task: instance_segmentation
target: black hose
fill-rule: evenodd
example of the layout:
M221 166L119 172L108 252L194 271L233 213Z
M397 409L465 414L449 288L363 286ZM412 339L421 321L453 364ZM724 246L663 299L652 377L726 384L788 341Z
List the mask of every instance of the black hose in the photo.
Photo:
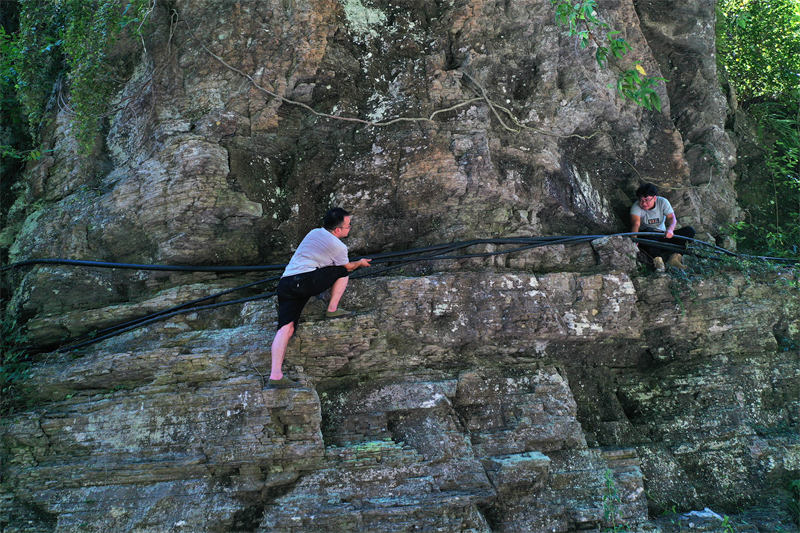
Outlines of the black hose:
M95 339L113 331L120 330L129 326L140 324L149 319L169 314L184 308L212 300L234 292L262 284L279 280L279 276L267 278L228 289L217 293L193 300L138 318L95 331L90 335L86 335L73 340L72 343Z
M602 238L615 237L632 237L635 242L646 241L647 246L685 253L695 253L675 244L651 240L646 237L663 237L663 233L649 232L629 232L606 235L592 235L517 237L477 239L432 245L418 248L387 252L371 255L373 264L394 263L388 266L352 274L352 278L374 277L414 262L482 258L519 252L543 246L589 242ZM59 347L58 351L68 351L87 346L146 325L182 314L218 308L223 306L239 304L275 296L275 291L253 296L209 304L197 305L248 288L278 280L278 275L228 289L208 296L188 301L166 309L96 331L92 334L73 339L69 345ZM134 264L62 259L32 259L1 267L0 272L32 265L55 265L159 271L210 272L222 273L279 270L285 268L286 264L242 266L207 266ZM800 260L792 259L738 254L712 244L692 238L676 235L675 238L696 243L717 253L729 256L796 264ZM517 245L506 249L456 255L452 252L479 245Z
M136 323L101 336L95 337L83 342L57 348L59 352L66 352L93 344L154 322L164 320L171 317L186 313L217 308L228 305L245 303L256 300L268 298L274 296L277 292L271 292L249 297L242 298L235 300L222 302L178 310L149 318L146 317Z
M195 266L173 265L135 264L80 260L76 260L53 258L43 258L26 260L0 267L0 272L31 265L57 265L90 267L155 271L213 272L221 273L226 272L246 272L272 270L281 270L285 265L228 266Z

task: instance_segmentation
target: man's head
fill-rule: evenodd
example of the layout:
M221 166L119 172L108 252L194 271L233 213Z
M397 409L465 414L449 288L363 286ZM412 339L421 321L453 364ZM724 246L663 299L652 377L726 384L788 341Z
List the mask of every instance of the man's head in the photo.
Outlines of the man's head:
M349 234L351 217L349 212L341 208L337 207L328 210L323 217L323 227L339 238L345 237Z
M636 190L636 194L639 206L645 210L651 210L655 205L658 189L653 183L644 183Z

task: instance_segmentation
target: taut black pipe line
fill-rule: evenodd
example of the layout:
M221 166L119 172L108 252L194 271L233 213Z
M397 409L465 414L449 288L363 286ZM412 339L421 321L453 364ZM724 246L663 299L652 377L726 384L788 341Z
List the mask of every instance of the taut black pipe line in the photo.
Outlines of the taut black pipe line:
M137 264L51 258L27 260L0 267L1 272L20 267L38 265L52 265L160 271L208 272L224 273L278 270L285 268L285 264L241 266L206 266ZM540 243L545 244L552 244L572 242L584 242L606 237L621 236L637 237L663 236L663 233L649 232L628 232L605 235L564 236L514 237L487 239L477 239L434 245L413 249L371 255L377 263L391 261L392 258L423 253L453 247L460 248L484 244ZM796 259L735 253L710 243L692 238L676 235L675 238L697 243L727 255L762 260L792 263L798 263L800 260Z
M27 266L40 265L80 266L84 267L107 268L137 270L158 271L208 272L251 272L256 271L279 270L286 266L278 264L273 265L235 266L205 266L138 264L120 263L86 260L77 260L54 258L42 258L20 261L0 268L0 273L8 270Z
M42 265L70 266L155 271L204 272L226 273L277 270L285 268L286 264L235 266L172 265L122 263L88 260L80 260L57 258L41 258L21 261L0 267L0 272L27 266ZM549 243L566 239L571 240L575 239L581 241L613 236L636 235L629 233L607 235L563 236L517 237L477 239L447 243L399 251L379 253L371 255L377 262L382 262L388 258L423 253L451 247L466 247L483 244L509 244L523 242L532 243L536 242ZM643 232L642 235L658 235Z
M146 320L170 313L187 307L215 299L225 295L255 286L273 281L279 280L281 276L274 276L276 277L266 278L253 282L228 289L217 293L193 300L188 301L163 310L105 328L93 332L91 336L84 335L75 339L71 342L80 342L85 339L90 340L94 338L98 335L102 335L128 326L138 324Z
M353 278L373 277L413 262L481 258L519 252L543 246L588 242L598 239L617 236L631 236L636 242L647 241L648 245L658 248L685 252L683 247L672 244L645 239L650 236L661 237L664 233L648 232L630 232L604 235L522 237L513 237L490 239L479 239L434 245L419 248L372 255L375 263L398 263L384 268L353 274ZM178 305L158 312L95 332L101 334L85 341L59 348L59 352L75 349L104 340L142 326L181 314L217 308L272 297L274 292L218 303L198 306L194 304L215 299L230 293L279 279L273 276ZM126 264L76 260L39 259L20 262L2 268L2 271L34 264L54 264L108 268L214 272L243 272L263 270L278 270L286 265L239 266L227 267L206 267ZM738 254L712 244L692 238L676 235L680 239L695 242L727 255L797 263L797 260ZM458 255L445 255L455 251L473 246L490 245L521 244L515 248ZM427 252L434 252L429 255L419 255Z

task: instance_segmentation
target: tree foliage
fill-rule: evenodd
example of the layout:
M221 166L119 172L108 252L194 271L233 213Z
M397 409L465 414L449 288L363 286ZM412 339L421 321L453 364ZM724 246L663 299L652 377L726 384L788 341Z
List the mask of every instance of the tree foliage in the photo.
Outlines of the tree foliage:
M757 142L761 148L760 165L751 165L749 172L758 174L759 179L755 180L750 175L745 190L739 190L740 201L748 216L734 225L734 236L740 243L740 247L749 251L761 254L789 257L800 257L800 101L762 101L750 106L748 111L757 127Z
M739 96L745 101L761 97L780 99L797 95L796 91L800 88L800 0L718 0L718 17L717 48L725 68Z
M762 175L759 181L748 180L748 189L738 191L748 217L734 225L734 234L743 249L764 254L795 257L800 255L800 0L718 0L717 44L720 66L727 72L729 80L757 128L757 143L762 150L763 164L750 169Z

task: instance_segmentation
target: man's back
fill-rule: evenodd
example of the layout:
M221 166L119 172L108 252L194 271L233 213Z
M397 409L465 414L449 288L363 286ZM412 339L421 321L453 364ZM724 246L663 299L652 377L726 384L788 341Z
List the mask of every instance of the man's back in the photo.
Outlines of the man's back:
M348 263L348 250L345 244L329 231L323 228L317 228L310 231L304 238L293 255L284 272L282 277L300 274L328 266L342 266Z

